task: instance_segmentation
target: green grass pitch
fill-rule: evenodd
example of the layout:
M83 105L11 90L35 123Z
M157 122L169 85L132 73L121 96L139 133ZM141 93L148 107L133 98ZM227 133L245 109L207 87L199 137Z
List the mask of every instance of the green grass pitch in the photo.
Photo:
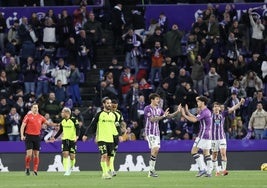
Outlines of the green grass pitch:
M196 172L182 171L158 171L159 177L157 178L148 178L146 172L118 172L117 176L109 180L105 180L101 179L101 172L93 171L83 171L81 172L74 172L69 176L63 176L63 172L39 172L37 176L27 176L22 172L14 172L0 173L0 188L30 188L34 187L43 188L103 188L111 187L118 188L135 188L140 187L155 188L159 187L160 188L178 187L185 188L243 188L267 188L267 171L230 171L228 176L223 176L207 178L206 177L196 178L195 176Z

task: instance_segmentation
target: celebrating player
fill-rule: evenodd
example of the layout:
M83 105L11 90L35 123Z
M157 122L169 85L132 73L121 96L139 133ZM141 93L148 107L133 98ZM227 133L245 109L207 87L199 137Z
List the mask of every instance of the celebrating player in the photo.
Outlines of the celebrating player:
M34 103L35 104L32 104L31 110L25 116L22 122L22 123L20 131L21 140L25 141L26 150L25 165L26 170L25 172L28 177L30 174L30 163L33 155L33 164L34 162L33 169L33 175L37 176L39 161L40 142L41 142L40 136L42 124L46 124L49 125L54 126L55 124L48 121L41 115L40 115L38 111L39 111L38 104Z
M83 137L82 138L83 141L86 141L89 135L89 134L96 133L96 140L101 156L101 160L100 162L102 170L102 178L105 179L111 179L112 177L108 172L108 168L107 164L109 163L110 159L114 154L114 135L118 135L118 133L116 127L117 117L116 113L112 112L111 109L111 99L107 97L104 97L102 101L103 106L103 110L102 110L96 114L89 126L86 130Z
M145 126L145 132L149 147L151 150L151 154L149 164L149 170L148 177L158 177L158 175L155 170L156 159L159 151L160 145L160 136L159 125L159 121L165 118L172 118L176 116L179 112L178 109L175 113L169 114L169 108L164 111L163 110L159 105L160 101L160 97L159 95L155 93L151 93L149 96L150 104L144 108Z
M243 104L245 100L242 98L239 103L238 103L227 110L221 112L221 106L222 105L217 102L213 103L212 124L212 148L211 146L212 155L213 167L216 173L216 176L220 175L220 173L218 169L218 160L217 162L218 153L220 150L221 156L221 160L222 170L221 174L225 176L228 175L228 171L226 170L227 164L226 148L227 148L226 138L224 130L224 125L225 117L236 110L237 109Z
M76 143L79 136L79 123L77 119L75 117L71 116L71 109L66 107L65 106L62 110L61 115L63 119L60 124L60 128L52 140L53 140L57 139L60 134L63 133L62 138L62 149L63 161L63 165L65 172L64 176L69 176L71 173L72 168L75 166L76 158L75 159L76 155L77 148Z
M195 116L188 111L188 108L184 109L183 107L181 110L183 118L184 117L189 121L194 123L198 121L200 122L200 130L191 150L191 154L199 167L199 173L195 176L200 177L204 175L207 177L211 177L212 163L210 154L211 144L211 130L212 124L211 111L207 108L208 98L207 98L203 96L200 96L196 98L197 104L200 111L198 115L196 116ZM207 164L207 170L205 170L199 154L198 153L199 149L203 150L204 157Z

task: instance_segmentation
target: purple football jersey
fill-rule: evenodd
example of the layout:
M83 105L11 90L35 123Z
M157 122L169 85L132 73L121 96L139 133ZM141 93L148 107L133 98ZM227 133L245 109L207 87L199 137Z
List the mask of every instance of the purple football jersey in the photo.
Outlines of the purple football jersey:
M225 118L228 114L228 111L227 110L217 115L216 114L212 114L212 140L219 140L224 139L226 138L224 130L224 126Z
M197 116L197 118L200 123L200 130L198 136L201 139L211 139L211 134L212 120L211 111L207 108L203 109Z
M159 126L159 122L158 121L154 122L151 122L150 119L152 117L162 116L164 113L163 109L159 107L153 107L150 105L149 105L144 108L145 127L145 131L146 135L151 135L160 136Z

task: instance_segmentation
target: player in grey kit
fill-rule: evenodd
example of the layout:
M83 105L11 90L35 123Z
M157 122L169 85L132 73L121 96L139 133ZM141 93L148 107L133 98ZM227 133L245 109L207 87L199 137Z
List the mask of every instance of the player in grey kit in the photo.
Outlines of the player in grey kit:
M197 175L195 176L200 177L205 175L207 177L211 177L212 165L211 157L210 153L211 145L211 136L212 118L211 111L207 108L208 98L207 98L203 96L200 96L196 98L196 99L199 110L199 115L195 116L188 111L187 104L185 109L181 107L182 116L191 122L200 122L200 130L191 150L191 154L199 167L199 171ZM198 153L199 149L202 149L207 166L207 170L206 171L204 167L199 154Z
M151 154L149 164L150 169L148 175L148 177L158 177L158 175L155 170L156 159L159 151L160 145L160 136L159 125L159 121L165 118L172 118L176 116L179 112L178 109L175 113L169 114L169 108L164 111L163 110L159 105L160 101L160 97L157 93L152 93L149 95L149 99L151 103L144 108L145 128L146 139L147 139L149 147L151 150Z

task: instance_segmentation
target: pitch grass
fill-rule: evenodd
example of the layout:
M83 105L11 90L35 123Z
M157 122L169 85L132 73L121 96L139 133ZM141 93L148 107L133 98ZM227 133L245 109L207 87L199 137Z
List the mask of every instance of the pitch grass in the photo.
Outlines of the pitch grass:
M247 188L267 188L267 171L230 171L228 176L223 176L207 178L206 177L196 178L195 176L196 172L182 171L158 171L159 177L157 178L148 178L146 172L119 172L117 176L109 180L105 180L101 179L101 172L93 171L84 171L82 172L74 172L69 176L63 176L63 172L39 172L37 176L27 176L22 172L18 172L0 173L0 188L30 188L34 187L43 188L106 188L110 187L119 188L136 188L140 187L157 188L157 187L164 188L180 187L183 188Z

